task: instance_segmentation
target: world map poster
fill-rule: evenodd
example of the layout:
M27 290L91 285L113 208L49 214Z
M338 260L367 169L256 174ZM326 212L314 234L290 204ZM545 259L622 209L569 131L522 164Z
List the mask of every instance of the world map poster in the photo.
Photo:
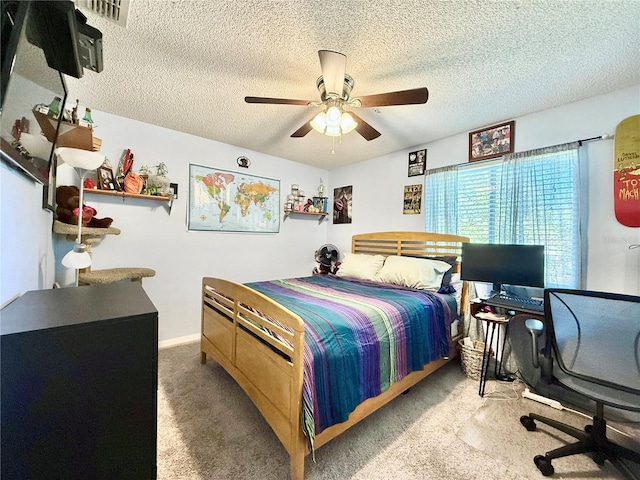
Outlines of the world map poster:
M279 233L280 223L280 181L251 175L244 173L223 170L201 165L189 164L189 185L188 230L209 231Z

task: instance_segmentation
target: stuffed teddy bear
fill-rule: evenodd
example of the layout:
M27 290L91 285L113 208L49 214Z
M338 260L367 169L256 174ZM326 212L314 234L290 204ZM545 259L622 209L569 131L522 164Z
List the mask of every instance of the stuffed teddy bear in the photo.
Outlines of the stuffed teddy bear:
M67 186L58 186L56 190L56 201L57 205L56 212L57 219L62 222L74 225L78 225L79 203L79 188L73 185ZM92 207L84 205L82 213L82 225L87 227L106 228L111 226L113 219L107 217L100 219L96 218L97 211Z

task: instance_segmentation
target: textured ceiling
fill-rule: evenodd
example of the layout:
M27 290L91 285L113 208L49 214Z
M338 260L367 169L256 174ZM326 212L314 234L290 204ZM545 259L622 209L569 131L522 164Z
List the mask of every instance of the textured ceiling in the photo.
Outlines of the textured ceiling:
M180 0L132 0L127 28L119 27L87 11L88 23L102 31L104 38L104 71L98 74L87 71L81 80L68 78L70 97L96 109L326 169L350 164L592 96L640 84L640 1L603 0L599 1L374 1L248 0L244 1ZM351 97L427 86L430 96L427 104L361 109L355 112L383 134L369 143L354 131L344 136L332 155L332 139L313 131L302 139L289 136L317 113L317 107L245 104L245 95L319 100L315 82L321 71L317 52L321 48L347 54L347 71L356 81Z

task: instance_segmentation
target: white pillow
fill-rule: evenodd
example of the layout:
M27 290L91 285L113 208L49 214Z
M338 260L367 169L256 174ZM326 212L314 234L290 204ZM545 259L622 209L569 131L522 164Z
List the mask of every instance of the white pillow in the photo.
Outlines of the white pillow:
M436 290L440 288L443 276L451 267L451 265L442 261L410 257L398 256L388 256L382 268L376 276L375 280L384 283L390 283L405 286L410 288Z
M368 280L373 280L375 276L381 268L384 262L384 257L381 255L377 255L355 254L347 252L345 253L336 275L342 277L350 277Z

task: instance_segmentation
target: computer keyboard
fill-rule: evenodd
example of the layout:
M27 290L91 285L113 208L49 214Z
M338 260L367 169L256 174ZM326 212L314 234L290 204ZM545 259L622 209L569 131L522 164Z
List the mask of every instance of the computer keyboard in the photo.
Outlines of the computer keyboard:
M536 312L544 312L544 304L543 300L530 298L519 297L503 293L500 293L485 300L485 304L516 310L528 310Z

